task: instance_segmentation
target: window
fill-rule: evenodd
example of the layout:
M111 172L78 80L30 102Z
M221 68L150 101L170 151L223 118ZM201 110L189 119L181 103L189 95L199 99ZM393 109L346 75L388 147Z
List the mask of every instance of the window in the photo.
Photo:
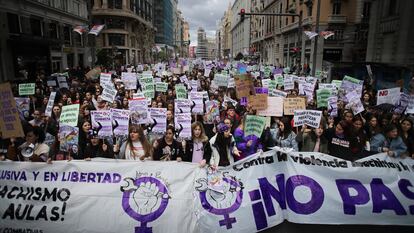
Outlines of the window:
M370 17L370 14L371 2L364 2L363 11L362 18L364 22L368 22Z
M122 0L108 0L108 8L113 9L122 9Z
M308 16L312 16L313 6L314 5L311 5L307 7L307 14Z
M108 38L109 46L115 46L113 45L117 46L115 45L121 46L125 46L125 35L123 34L108 34Z
M125 20L118 19L114 18L116 19L110 19L106 20L106 25L108 29L125 29Z
M65 45L71 45L71 30L70 26L65 26L63 29L63 33L64 41Z
M55 23L49 23L49 37L54 39L58 39L58 35L57 24Z
M19 16L15 14L9 13L7 13L8 23L9 33L20 33L20 27Z
M75 32L72 32L73 36L74 44L75 46L80 47L83 45L82 40L82 35L79 34Z
M31 31L32 35L37 36L42 36L42 30L41 21L38 19L31 18L30 21Z
M73 5L73 11L75 15L79 16L81 15L80 12L80 3L78 2L74 2Z
M388 12L387 16L393 16L397 14L397 5L398 1L396 0L389 0L388 3L389 1L388 8Z
M341 2L337 1L336 0L333 4L333 9L332 14L335 15L340 15L341 13Z

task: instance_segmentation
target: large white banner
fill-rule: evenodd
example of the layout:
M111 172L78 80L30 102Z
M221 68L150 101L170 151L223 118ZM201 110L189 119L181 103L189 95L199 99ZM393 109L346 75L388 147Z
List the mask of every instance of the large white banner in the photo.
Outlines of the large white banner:
M414 160L408 159L401 160L378 154L353 162L346 161L316 152L288 152L276 149L268 152L255 154L228 167L214 171L210 169L200 169L197 164L170 162L135 162L111 160L89 162L85 161L56 162L52 165L38 163L0 162L0 228L15 229L28 229L46 232L256 232L275 226L285 220L296 223L325 224L414 225Z

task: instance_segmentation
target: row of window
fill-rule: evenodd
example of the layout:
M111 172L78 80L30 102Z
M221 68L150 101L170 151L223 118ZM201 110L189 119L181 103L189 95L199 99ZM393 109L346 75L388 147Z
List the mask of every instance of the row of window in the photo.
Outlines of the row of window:
M48 6L54 8L79 16L85 18L87 17L87 8L86 4L82 3L82 1L76 0L34 0L40 3Z
M72 32L72 25L61 25L57 22L45 22L42 18L34 17L30 17L30 18L10 13L7 14L9 33L16 34L22 34L58 40L63 39L65 45L70 45L83 46L83 42L81 37L78 33Z
M143 18L147 21L152 21L153 17L153 7L150 0L130 0L130 4L129 9L139 16ZM109 0L107 1L108 5L108 9L123 9L122 2L123 4L123 0ZM100 0L101 2L101 6L102 4L102 0Z

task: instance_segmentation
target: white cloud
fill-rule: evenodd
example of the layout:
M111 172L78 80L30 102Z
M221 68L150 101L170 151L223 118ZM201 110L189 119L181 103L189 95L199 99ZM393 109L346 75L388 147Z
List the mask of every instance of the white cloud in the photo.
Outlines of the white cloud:
M223 17L224 13L227 9L230 2L233 3L233 0L179 0L178 4L178 8L181 10L186 21L189 22L190 28L190 33L191 45L197 45L197 31L199 27L203 27L206 31L207 37L215 37L215 33L217 28L217 21Z

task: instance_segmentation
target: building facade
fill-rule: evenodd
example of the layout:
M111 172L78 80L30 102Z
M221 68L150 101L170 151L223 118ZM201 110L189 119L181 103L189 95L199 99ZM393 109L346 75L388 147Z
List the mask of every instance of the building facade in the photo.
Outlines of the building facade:
M207 59L210 60L215 60L213 59L217 58L217 53L216 42L216 38L207 38Z
M204 29L200 27L197 32L197 43L196 54L196 58L204 59L208 59L209 56L208 51L208 42L206 37L206 33Z
M190 30L189 23L186 21L184 21L183 28L183 39L185 43L183 43L182 53L182 57L189 57L189 53L190 37Z
M100 1L93 1L92 14L92 22L95 24L105 24L106 26L96 39L96 44L97 52L104 51L113 56L115 65L134 64L150 62L152 57L151 50L154 44L154 40L155 30L153 26L153 0L104 0Z
M217 51L216 53L218 58L222 58L227 59L231 56L232 40L231 32L232 26L232 12L231 7L233 6L229 3L228 9L224 12L224 14L219 23L217 31L216 30Z
M154 0L154 25L156 29L155 41L156 45L163 49L167 53L168 57L172 56L174 52L174 4L176 0Z
M414 70L414 26L413 22L414 2L409 0L401 0L395 1L387 0L383 1L373 0L371 8L371 15L366 59L368 62L385 63L397 66L402 66Z
M88 35L81 35L73 31L73 27L79 25L88 25L88 15L87 2L79 0L69 0L65 1L57 0L32 0L12 1L0 0L0 21L4 24L0 29L0 55L2 58L0 61L0 81L17 79L34 78L37 72L41 70L47 74L55 72L60 72L66 68L80 66L92 66L91 48L88 45Z
M247 13L251 7L251 2L253 1L247 0L235 0L231 8L231 23L232 21L231 28L231 36L232 46L231 50L233 58L240 54L249 55L250 39L250 17L247 17L242 21L239 15L241 9L245 9Z

